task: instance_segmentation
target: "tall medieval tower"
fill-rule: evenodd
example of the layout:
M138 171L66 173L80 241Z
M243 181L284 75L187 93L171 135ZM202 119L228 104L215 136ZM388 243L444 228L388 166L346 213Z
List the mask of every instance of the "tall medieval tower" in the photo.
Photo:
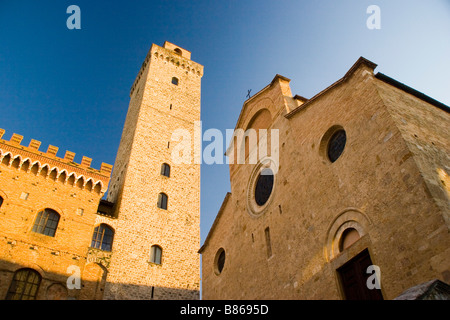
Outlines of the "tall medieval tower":
M172 140L172 133L178 129L187 130L194 138L194 122L200 120L201 79L203 74L203 66L190 60L191 52L165 41L163 47L153 44L131 89L129 107L111 179L107 200L114 204L114 238L112 252L104 294L104 299L199 299L199 256L197 252L200 244L200 164L190 163L177 164L172 161L172 151L178 142Z

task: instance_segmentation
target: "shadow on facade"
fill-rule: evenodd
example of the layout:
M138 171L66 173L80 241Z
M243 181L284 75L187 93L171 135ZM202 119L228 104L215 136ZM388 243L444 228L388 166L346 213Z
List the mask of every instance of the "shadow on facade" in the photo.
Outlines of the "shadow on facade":
M106 278L107 270L98 264L86 265L77 283L77 274L69 272L67 274L48 271L33 263L25 265L16 264L5 260L0 260L0 299L21 299L26 300L30 299L41 300L199 300L199 290L180 289L155 286L149 286L124 283L107 283Z

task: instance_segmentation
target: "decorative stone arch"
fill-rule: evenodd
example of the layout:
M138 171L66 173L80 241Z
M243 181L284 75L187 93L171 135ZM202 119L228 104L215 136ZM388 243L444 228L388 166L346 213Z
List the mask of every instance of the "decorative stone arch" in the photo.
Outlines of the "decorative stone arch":
M273 120L272 114L268 108L264 107L257 110L254 113L246 124L245 130L250 129L248 128L261 129L266 129L270 127L272 123L272 118Z
M85 266L82 275L83 290L81 292L80 300L101 300L103 297L104 290L106 282L106 279L108 272L107 268L101 264L97 262L88 262Z
M30 167L30 172L35 175L39 175L38 174L40 171L42 165L41 164L39 161L36 161L32 163Z
M97 181L94 186L93 191L99 194L101 194L103 191L103 185L102 181Z
M246 109L242 115L242 122L240 125L238 122L238 127L243 128L249 128L251 123L255 121L255 117L263 110L266 110L270 112L271 123L274 118L277 112L274 101L269 97L260 97L262 98L257 98L257 100L247 104L243 107ZM251 108L250 111L246 108Z
M341 251L339 247L340 241L343 234L347 229L354 229L358 232L360 237L362 237L369 232L370 227L372 223L369 217L357 208L347 208L338 214L332 221L329 226L327 230L324 248L324 256L327 262L328 262L335 258Z
M92 178L90 178L86 181L85 185L85 189L88 191L92 191L94 187L94 182Z
M45 178L47 178L47 177L51 171L50 170L50 166L47 164L45 164L41 166L39 171L39 175ZM45 170L47 171L44 171Z
M74 186L76 181L77 181L77 177L75 173L70 173L72 174L68 174L68 176L66 180L69 185Z
M54 168L50 168L52 169L50 170L48 175L50 179L56 181L59 174L59 171L57 167L52 167Z
M31 167L31 163L32 163L30 158L25 158L22 162L20 166L20 170L27 172L29 172L29 171Z
M79 175L81 176L77 177L75 184L78 188L83 189L84 189L84 188L86 181L84 175Z
M6 193L0 189L0 197L4 198L2 199L4 200L8 199L8 197Z
M12 155L10 151L9 153L8 151L4 153L2 153L1 162L3 164L7 166L9 166L11 162Z
M22 162L22 157L19 155L18 155L14 157L11 162L11 167L13 168L20 169L20 166Z
M65 284L58 282L54 282L47 286L45 293L46 293L46 299L49 300L67 300L68 296L68 292L66 284Z
M59 173L57 179L57 181L61 182L61 183L65 184L69 176L69 174L66 169L62 169Z
M23 269L32 269L38 273L42 277L40 278L45 279L46 277L46 275L44 269L42 268L37 264L32 262L28 262L24 261L25 262L21 262L21 264L14 265L13 270L12 268L12 273L15 274L18 270Z

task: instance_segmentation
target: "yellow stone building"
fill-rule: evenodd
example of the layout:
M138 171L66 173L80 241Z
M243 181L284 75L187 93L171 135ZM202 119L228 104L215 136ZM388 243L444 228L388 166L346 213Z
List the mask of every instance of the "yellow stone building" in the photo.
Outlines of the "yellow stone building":
M450 109L441 103L385 75L373 72L377 65L361 57L342 78L310 99L292 95L287 78L277 75L272 82L245 102L234 131L255 129L261 139L264 129L279 137L270 141L266 156L250 162L251 155L259 154L258 145L251 144L250 133L245 146L246 163L236 163L237 141L227 152L233 160L229 167L231 190L226 196L202 248L202 298L207 299L393 299L409 288L434 279L450 283L450 179Z
M91 168L91 158L83 157L81 164L73 163L75 153L68 151L63 158L56 157L58 147L49 146L46 152L40 151L40 142L32 140L29 146L21 146L22 136L14 134L9 141L0 139L0 298L13 299L199 299L200 267L198 249L200 245L200 166L193 161L191 165L172 163L170 142L173 130L184 129L194 133L194 121L200 121L200 95L203 66L191 60L191 52L165 41L163 48L153 44L131 89L129 107L113 172L111 165L102 163L100 170ZM109 185L107 200L101 200Z

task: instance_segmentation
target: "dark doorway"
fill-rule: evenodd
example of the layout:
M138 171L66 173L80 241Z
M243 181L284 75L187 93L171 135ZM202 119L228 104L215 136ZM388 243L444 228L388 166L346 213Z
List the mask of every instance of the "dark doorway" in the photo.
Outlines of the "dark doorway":
M368 278L373 275L373 272L367 273L367 268L371 265L373 265L368 250L366 249L360 253L337 270L339 274L343 290L345 295L345 299L350 300L384 300L380 289L372 288L374 289L369 289L366 283Z

